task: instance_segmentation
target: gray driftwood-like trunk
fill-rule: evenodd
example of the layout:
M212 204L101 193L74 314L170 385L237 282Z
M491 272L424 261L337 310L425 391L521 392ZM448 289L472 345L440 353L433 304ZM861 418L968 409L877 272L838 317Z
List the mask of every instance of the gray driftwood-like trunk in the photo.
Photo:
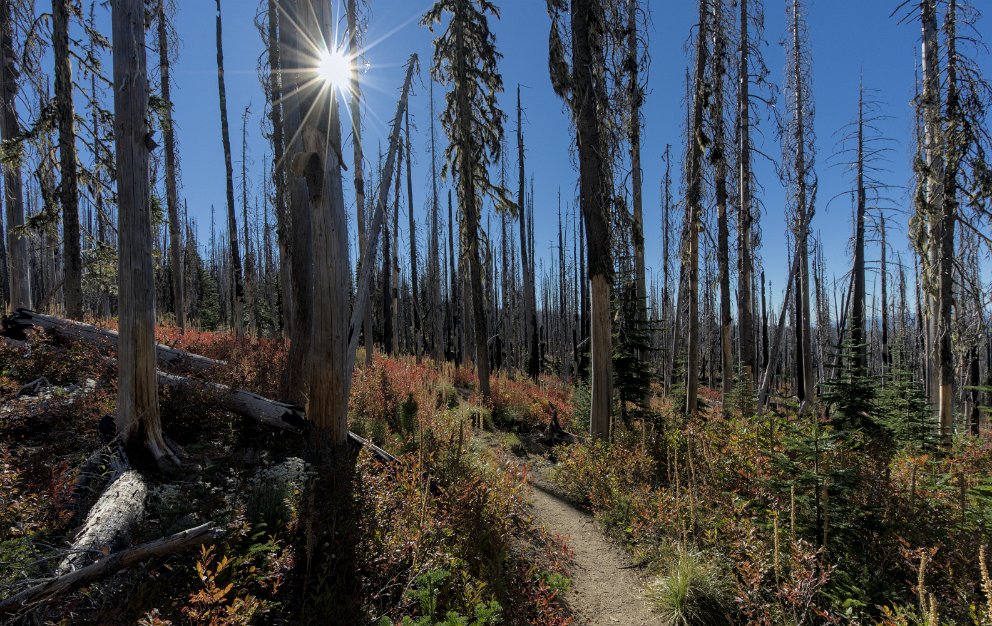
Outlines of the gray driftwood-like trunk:
M113 32L114 119L116 146L119 258L119 358L117 427L132 464L147 455L159 468L177 464L178 460L164 441L161 429L156 377L155 318L155 286L152 253L152 236L149 185L149 156L151 131L148 125L149 96L145 47L144 6L142 0L119 0L113 4L112 16Z
M95 556L105 551L109 553L121 549L128 542L132 530L142 520L148 488L140 473L134 470L128 470L119 476L106 488L88 514L84 523L71 546L70 553L62 561L56 569L56 575L60 576L80 569L93 562Z
M298 115L302 118L301 141L295 145L289 160L295 173L305 178L311 216L313 263L313 319L321 321L312 326L310 352L310 380L307 413L316 430L312 445L316 459L325 459L326 455L344 444L347 437L347 409L351 370L347 355L349 326L350 274L348 255L347 219L344 207L341 154L341 134L337 93L333 86L311 84L299 94L296 100ZM298 44L305 40L317 42L324 47L333 45L330 5L313 0L297 0L297 17L300 30ZM295 54L289 69L303 78L314 70L305 63L306 55Z
M366 205L364 171L364 160L362 140L361 107L362 92L359 77L359 69L361 58L361 44L358 20L358 0L347 0L347 16L349 51L352 61L350 76L350 99L349 103L352 126L352 134L355 198L359 246L358 254L361 259L367 244L366 219ZM374 349L372 334L372 310L368 308L363 323L363 333L365 348L365 363L367 367L371 365Z

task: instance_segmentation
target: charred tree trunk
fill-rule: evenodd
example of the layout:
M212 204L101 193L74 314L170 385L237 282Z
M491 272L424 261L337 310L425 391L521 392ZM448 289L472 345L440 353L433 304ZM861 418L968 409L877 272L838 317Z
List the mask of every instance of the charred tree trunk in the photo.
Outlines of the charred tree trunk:
M216 0L216 40L219 96L222 140L225 162L228 232L231 260L230 272L232 288L232 326L236 336L242 336L244 332L244 290L241 271L241 263L235 209L232 157L228 120L225 81L224 76L221 9L220 0Z
M866 198L864 178L864 150L863 87L859 94L859 107L857 132L856 175L855 237L854 242L853 291L851 322L851 339L856 368L862 373L866 372L867 362L867 349L865 329L866 321L865 238L865 226Z
M431 137L431 177L432 187L428 271L428 286L430 290L430 323L432 335L432 353L435 360L441 361L443 353L443 333L441 279L440 246L440 230L439 197L437 179L437 173L433 87L434 83L431 79L430 86Z
M714 92L710 104L711 121L713 128L710 157L713 164L718 227L717 251L718 277L720 288L720 336L723 409L725 413L729 410L729 399L733 389L734 373L733 358L730 277L730 255L728 209L727 164L725 149L724 98L726 51L726 35L723 22L723 0L714 0L713 17L713 68L712 75ZM745 334L742 326L740 335Z
M600 89L597 85L597 72L603 53L602 33L604 16L599 0L573 0L571 13L573 102L579 157L580 183L580 204L584 218L589 282L590 286L591 368L592 398L591 402L590 433L594 439L610 439L612 393L612 346L611 291L613 272L610 235L609 194L604 173L608 165L604 162L602 130L600 126L601 104Z
M808 96L805 91L804 65L802 55L799 0L793 0L792 51L794 90L794 128L796 147L797 204L796 213L797 224L795 230L799 268L796 280L796 328L798 392L801 401L810 401L815 397L809 288L808 230L801 227L812 213L813 207L808 205L810 198L807 186L807 171L809 167L806 154L807 136L806 104Z
M750 49L749 26L750 18L748 0L740 0L740 30L737 109L739 140L738 173L738 192L739 196L738 219L738 304L740 359L744 375L750 378L749 382L753 382L757 373L757 366L754 342L753 284L754 252L752 247L753 213L751 154L750 89Z
M522 111L520 93L520 86L518 83L517 92L517 137L518 159L518 207L519 213L521 264L524 291L522 312L526 347L526 372L536 381L540 371L536 313L535 278L533 252L529 247L529 239L527 235L527 211L525 193L525 163L524 140L522 130Z
M53 51L55 66L55 91L57 123L59 131L59 144L61 179L59 187L63 218L63 242L64 248L63 289L66 312L69 317L77 319L82 317L82 273L81 240L78 201L77 155L74 124L73 85L71 73L71 55L69 47L69 25L71 6L68 0L52 0L52 19Z
M407 109L405 116L405 130L407 165L406 176L408 203L408 217L410 256L411 288L411 300L414 335L415 355L419 364L423 349L423 342L420 309L420 297L418 275L418 264L416 230L414 215L414 207L412 177L412 156L410 132L409 109Z
M267 49L270 73L269 78L269 101L272 130L273 159L272 168L277 236L279 251L280 288L279 292L281 304L282 328L285 337L290 337L293 316L290 292L292 282L291 265L289 212L286 200L285 150L282 77L282 61L279 49L280 11L277 0L268 0L268 36Z
M181 248L182 242L181 227L178 210L175 136L173 127L172 112L170 65L165 0L158 0L158 39L160 74L162 98L164 102L162 125L165 144L165 181L169 236L169 256L171 268L171 284L176 322L181 332L185 332L186 318L184 283L184 271Z
M635 293L637 300L637 321L643 323L647 321L647 302L644 246L641 156L641 107L643 95L639 80L639 43L637 25L637 14L639 7L637 0L629 0L627 32L628 56L627 61L629 74L628 97L630 101L629 137L632 180L633 234L635 273ZM642 360L646 359L646 355L639 351L638 358Z
M310 78L290 69L304 66L307 62L299 48L297 26L279 28L279 51L282 74L289 82L283 89L282 108L284 123L285 150L284 167L289 205L290 300L291 304L290 343L288 352L285 397L296 404L304 405L307 399L310 376L310 347L313 321L313 248L311 218L307 187L304 176L292 166L291 156L305 149L300 145L304 111L299 104L303 86ZM296 25L297 13L285 0L277 0L282 4L281 14L287 25Z
M697 405L700 348L699 325L699 240L702 206L702 151L705 144L703 122L707 96L706 71L708 60L707 40L708 34L708 0L699 0L699 17L695 67L692 124L689 137L688 190L686 199L688 231L687 251L688 281L688 298L687 375L685 412L690 415L696 415Z
M9 259L10 309L32 307L28 238L21 231L25 221L24 216L23 189L19 162L5 159L2 165L4 177L4 203L7 216L7 248ZM18 87L18 74L14 44L12 6L11 2L0 2L0 108L0 139L8 141L20 136L20 131L16 106Z

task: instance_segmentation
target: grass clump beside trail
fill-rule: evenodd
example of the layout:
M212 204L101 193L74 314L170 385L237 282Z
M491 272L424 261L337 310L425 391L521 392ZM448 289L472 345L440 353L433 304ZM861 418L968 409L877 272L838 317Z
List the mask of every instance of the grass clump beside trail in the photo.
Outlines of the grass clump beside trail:
M734 608L733 586L717 561L701 553L680 547L663 563L659 564L664 573L656 577L649 587L649 595L655 609L666 626L707 626L727 623Z

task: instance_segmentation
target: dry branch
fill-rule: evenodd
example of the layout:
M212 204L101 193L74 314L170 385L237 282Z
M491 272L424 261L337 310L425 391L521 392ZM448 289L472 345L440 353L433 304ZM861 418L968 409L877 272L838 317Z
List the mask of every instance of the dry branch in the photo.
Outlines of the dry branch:
M66 593L80 586L150 559L176 553L217 538L224 533L215 527L212 521L199 526L162 538L111 554L90 565L31 587L8 598L0 601L0 615L13 613L26 605L46 601Z

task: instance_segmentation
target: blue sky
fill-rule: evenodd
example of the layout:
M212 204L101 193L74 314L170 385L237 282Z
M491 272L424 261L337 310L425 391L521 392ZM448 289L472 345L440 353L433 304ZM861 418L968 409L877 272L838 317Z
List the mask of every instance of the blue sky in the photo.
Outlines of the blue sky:
M840 128L855 118L859 79L875 92L887 119L880 123L881 132L896 142L883 178L896 187L891 193L894 207L906 207L912 132L911 100L919 29L917 23L901 24L890 16L895 0L808 0L816 110L817 166L820 188L814 230L822 237L827 255L828 273L840 277L849 266L850 201L845 197L826 202L852 186L845 168L830 165ZM509 142L514 147L516 84L523 84L528 176L535 175L537 254L550 258L557 239L557 190L570 202L576 193L577 175L569 152L573 136L566 113L551 88L547 70L548 19L544 0L501 0L502 19L491 23L503 58L500 65L506 89L502 99ZM221 216L225 200L215 61L214 2L210 0L179 0L175 25L182 42L173 70L175 115L182 161L182 194L205 237L212 203ZM374 163L378 143L386 137L385 121L393 115L404 63L412 51L420 55L423 69L410 105L415 136L414 193L420 240L426 236L424 205L429 199L429 128L427 71L433 35L418 22L430 3L424 0L372 0L367 40L366 107L366 157ZM673 163L680 163L687 39L696 20L696 3L691 0L650 0L650 69L644 115L643 153L645 224L648 268L660 268L660 182L663 171L661 156L667 143L672 143ZM270 149L258 126L265 104L256 69L264 46L254 24L257 7L253 0L223 0L227 94L236 172L239 168L241 111L252 105L249 145L255 184L260 184L263 160ZM786 275L784 191L770 163L758 158L757 171L762 187L761 253L777 300ZM783 84L784 59L780 42L785 33L786 1L766 0L764 53L772 82ZM890 246L909 262L904 234L907 215L891 214ZM777 160L780 153L771 119L761 119L760 149ZM513 172L516 160L514 150L509 162ZM878 259L876 246L867 258Z

